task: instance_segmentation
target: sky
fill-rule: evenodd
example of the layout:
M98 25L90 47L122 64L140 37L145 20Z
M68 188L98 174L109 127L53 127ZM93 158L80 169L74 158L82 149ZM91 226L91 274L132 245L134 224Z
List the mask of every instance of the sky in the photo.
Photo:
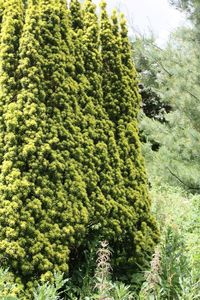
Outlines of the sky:
M134 28L134 33L142 35L151 31L155 34L158 44L162 44L165 43L171 31L172 31L177 27L182 24L184 24L185 19L183 14L171 6L169 4L168 0L107 0L108 8L110 10L116 8L125 13L131 28ZM94 0L97 5L101 0Z

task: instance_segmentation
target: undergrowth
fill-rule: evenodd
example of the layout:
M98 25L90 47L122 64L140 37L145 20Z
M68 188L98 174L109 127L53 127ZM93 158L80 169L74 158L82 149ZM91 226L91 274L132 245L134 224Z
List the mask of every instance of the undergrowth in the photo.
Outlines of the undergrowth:
M200 284L199 280L200 260L200 243L198 238L200 231L199 213L200 209L200 197L184 193L181 189L176 189L165 186L152 189L151 194L152 199L154 199L152 208L160 226L161 237L160 242L157 246L154 253L149 270L143 270L139 273L134 275L134 284L126 285L122 282L116 282L112 280L112 271L111 260L112 252L107 241L102 241L99 245L97 252L94 249L89 249L89 254L86 253L85 275L82 274L82 286L79 280L77 285L73 280L64 278L64 274L55 273L55 279L54 284L46 283L40 283L34 292L34 300L132 300L191 300L200 299ZM0 300L18 300L17 295L20 288L13 282L12 276L8 271L0 268ZM95 262L96 268L92 277L90 268ZM95 251L96 253L96 262L94 258ZM137 281L138 287L134 286Z

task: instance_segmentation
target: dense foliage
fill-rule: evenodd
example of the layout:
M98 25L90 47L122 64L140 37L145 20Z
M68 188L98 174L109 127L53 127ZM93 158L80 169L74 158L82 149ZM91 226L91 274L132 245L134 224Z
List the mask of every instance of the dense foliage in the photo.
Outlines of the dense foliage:
M125 19L122 17L119 25L116 12L110 20L106 12L106 4L102 3L101 19L99 23L92 0L86 0L82 8L77 0L72 0L69 10L64 0L55 1L51 0L7 0L0 2L1 29L0 52L0 193L0 259L4 267L9 267L17 283L29 290L26 299L30 297L34 287L40 278L44 281L53 280L54 271L71 272L82 261L84 250L95 240L107 239L115 248L113 268L116 274L126 274L129 268L133 273L138 264L143 267L150 258L158 239L158 229L150 211L150 201L147 186L147 181L138 134L137 116L141 101L138 91L135 69L132 60Z

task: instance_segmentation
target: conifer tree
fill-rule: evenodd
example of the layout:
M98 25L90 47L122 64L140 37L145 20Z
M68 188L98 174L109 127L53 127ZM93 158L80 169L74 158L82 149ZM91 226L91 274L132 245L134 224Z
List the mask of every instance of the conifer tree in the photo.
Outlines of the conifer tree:
M94 130L95 152L94 151L95 163L95 167L99 178L97 183L98 193L94 199L95 216L94 220L99 223L100 227L97 237L107 238L114 243L120 242L119 243L121 247L119 236L123 233L123 221L120 217L120 213L125 216L130 214L129 208L124 206L125 194L124 192L123 179L120 169L121 162L115 139L115 128L106 111L103 105L102 74L103 68L100 51L99 28L98 19L95 13L95 7L90 0L85 1L84 16L84 32L83 36L85 76L90 84L86 90L86 94L91 98L92 104L95 107L94 112L96 123Z
M18 258L24 255L23 250L18 243L19 232L18 223L18 219L19 215L18 208L20 205L17 198L18 188L22 186L23 182L19 183L19 173L15 161L18 151L17 145L18 141L15 133L18 129L17 121L21 117L16 105L17 90L18 86L17 81L17 74L16 70L19 62L19 39L23 23L23 6L22 1L7 0L4 4L3 11L2 9L0 52L0 135L0 192L1 196L0 207L0 229L1 233L0 244L0 258L3 263L9 263L10 269L17 265Z
M0 2L1 23L0 46L0 83L1 87L0 92L0 120L1 118L0 127L0 149L1 147L0 156L0 166L1 164L4 144L4 133L5 129L4 118L4 114L7 110L7 105L12 102L16 94L16 88L17 84L16 79L16 70L18 63L18 58L19 38L23 23L23 6L22 1L7 0L6 3Z
M73 30L76 32L80 29L83 29L83 19L81 5L79 1L80 0L71 0L70 3L70 7L71 21Z
M73 65L69 50L70 40L67 12L64 1L44 1L28 1L24 27L21 35L19 53L20 57L19 66L17 72L19 86L13 104L6 97L7 105L4 134L5 143L4 148L6 152L2 160L1 183L1 201L2 213L6 213L7 218L2 214L0 219L1 231L0 253L2 258L8 257L10 269L29 290L29 295L33 285L35 276L48 280L52 278L54 270L68 271L69 250L81 237L88 219L87 214L87 196L76 156L80 155L79 147L81 135L77 124L78 108L75 101L74 92L76 85L70 75L73 70Z
M27 268L23 264L23 260L26 255L24 248L25 239L22 235L23 227L27 219L27 215L22 215L23 205L22 199L26 199L28 189L31 188L26 176L22 176L22 171L25 166L22 157L22 151L21 143L26 115L20 108L20 101L17 102L19 85L17 68L19 63L20 52L19 47L19 43L22 26L22 17L23 13L22 6L22 1L7 1L5 7L2 20L1 43L1 83L1 123L1 140L2 144L1 149L1 170L0 179L1 183L0 188L1 196L1 200L0 204L1 208L0 225L1 229L0 248L0 258L7 264L9 260L9 267L11 271L15 270L17 275L21 272L20 268ZM31 119L29 125L31 127Z
M87 194L83 170L84 156L84 145L85 141L80 127L81 127L83 116L77 101L78 86L74 80L76 68L75 62L73 46L71 38L71 32L68 13L65 8L65 1L60 1L60 6L57 7L57 12L59 19L56 27L52 27L51 23L48 18L54 18L55 11L45 11L45 1L44 4L44 13L43 17L46 21L48 28L46 32L50 42L49 46L44 39L44 45L46 61L45 73L46 75L47 99L49 99L49 116L52 130L50 138L56 134L56 141L52 145L55 153L54 178L60 173L60 177L57 182L59 186L54 205L54 210L55 214L52 219L56 224L59 229L58 242L58 246L61 249L56 251L59 258L59 270L61 270L62 262L65 262L65 271L68 271L68 264L69 254L74 257L72 249L76 249L83 241L88 221L88 210L91 210L89 200ZM54 7L54 1L52 1L50 6ZM61 245L66 245L65 250Z
M2 0L0 2L0 33L1 31L1 27L3 14L4 8L4 1Z
M5 141L1 175L1 208L7 211L7 221L1 214L1 258L7 257L10 265L10 269L23 281L23 278L28 278L35 271L30 252L34 252L34 248L42 248L41 242L43 237L35 226L37 222L41 217L41 200L37 199L35 185L36 180L39 181L37 167L40 162L39 155L39 150L41 142L44 137L43 132L42 119L45 120L45 115L44 108L39 100L44 99L42 70L41 65L41 58L39 54L39 44L36 37L40 31L39 24L38 7L29 1L22 35L20 41L19 53L20 59L17 71L18 83L18 90L14 87L15 96L14 101L10 103L9 99L5 99L6 113L5 119L4 140ZM39 260L42 256L38 257L38 265L40 264ZM17 32L14 36L18 36Z
M82 75L84 71L83 67L84 63L83 62L82 45L83 25L83 18L81 6L80 2L77 0L71 0L70 3L70 16L72 31L72 38L74 45L74 54L75 58L74 63L76 69L75 72L75 80L78 81L79 85L79 89L81 89L81 85ZM84 86L84 81L83 84Z
M110 227L108 218L110 211L116 203L111 201L113 196L111 191L118 188L115 185L115 177L118 181L123 180L118 173L119 157L114 137L112 122L110 122L106 112L102 105L103 97L101 84L102 80L101 71L102 67L99 49L99 30L98 19L95 10L95 6L91 0L87 0L84 5L82 19L83 28L78 40L81 41L82 49L79 54L82 58L82 73L78 72L77 76L79 83L79 104L84 116L82 124L82 130L84 133L84 139L88 144L84 163L87 191L93 209L90 213L90 224L93 224L88 233L90 240L94 234L93 229L95 224L98 229L95 233L95 240L100 239L100 236L108 235L109 229L116 237L116 232ZM79 11L79 16L82 14Z
M128 40L127 31L123 18L121 22L121 31L120 31L115 11L112 17L112 22L109 18L106 11L106 5L103 0L101 7L102 7L101 18L101 43L103 66L103 79L104 105L108 113L110 118L114 124L116 141L120 155L121 163L120 169L124 182L124 188L125 198L123 206L130 210L129 216L123 216L123 211L119 216L119 220L123 220L123 234L121 246L125 250L120 253L116 263L119 268L133 265L134 267L138 263L143 265L153 250L154 246L158 239L158 233L155 222L150 213L150 202L147 187L147 182L138 134L137 123L137 114L140 103L140 98L137 86L135 69L131 60L130 46Z
M124 215L128 214L129 209L123 207L124 188L123 187L123 179L120 172L120 163L119 152L115 140L114 127L112 123L109 119L108 115L103 106L102 77L102 65L100 53L99 34L99 30L98 19L95 12L95 6L90 0L86 0L83 11L83 28L81 36L83 49L81 55L83 58L83 68L84 72L80 75L80 73L77 74L79 79L82 78L82 83L78 85L83 87L79 95L81 108L85 117L82 127L85 136L84 141L92 140L87 152L84 164L84 168L88 171L85 173L88 196L93 209L90 213L90 225L87 239L91 242L94 238L97 240L104 238L117 242L122 231L122 225L119 219L118 211L124 211Z
M54 271L68 272L76 263L77 253L81 256L89 240L107 238L115 249L114 257L116 265L120 270L125 261L130 265L143 261L146 254L150 254L157 237L157 230L151 217L145 172L139 143L136 119L140 101L138 94L135 70L131 58L126 26L122 19L120 32L116 13L110 22L103 3L101 22L101 45L99 23L92 0L86 0L83 10L77 0L72 0L68 11L65 0L27 0L25 7L22 0L6 0L0 13L2 17L1 24L0 62L0 182L0 258L15 276L17 281L21 283L29 290L26 299L31 298L31 292L38 279L52 280Z

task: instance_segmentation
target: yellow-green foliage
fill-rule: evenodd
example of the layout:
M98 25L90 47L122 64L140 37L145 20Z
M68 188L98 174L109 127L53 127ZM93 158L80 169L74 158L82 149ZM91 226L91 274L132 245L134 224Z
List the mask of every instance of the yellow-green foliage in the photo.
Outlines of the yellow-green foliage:
M101 44L103 64L103 69L102 74L103 78L104 106L108 114L114 125L114 129L117 146L120 157L120 172L123 179L123 187L121 196L116 195L113 216L114 220L121 232L120 239L116 241L115 249L120 249L124 247L125 251L118 254L117 263L123 267L127 264L129 265L137 263L143 264L146 257L151 254L153 243L157 240L158 234L155 221L152 217L150 211L150 202L147 187L147 181L138 133L137 122L137 115L140 105L140 98L137 87L136 72L131 57L131 52L125 20L122 15L119 27L116 12L113 13L111 21L106 11L106 3L102 0L101 25ZM122 205L116 210L115 210L118 205Z
M124 18L121 22L121 30L118 29L117 16L113 15L112 22L107 16L104 4L102 9L101 32L94 5L91 0L86 0L82 9L77 0L71 0L71 12L67 7L64 0L28 0L23 7L23 0L6 0L0 5L1 25L0 58L0 244L0 260L9 267L18 282L23 284L31 290L38 279L52 280L54 271L68 272L71 263L77 255L77 249L84 248L86 240L106 238L116 247L116 262L118 266L126 261L129 265L144 262L144 258L153 252L154 245L157 241L157 229L150 213L150 202L147 190L146 176L140 149L136 119L140 100L138 94L135 70L131 60L129 43Z

